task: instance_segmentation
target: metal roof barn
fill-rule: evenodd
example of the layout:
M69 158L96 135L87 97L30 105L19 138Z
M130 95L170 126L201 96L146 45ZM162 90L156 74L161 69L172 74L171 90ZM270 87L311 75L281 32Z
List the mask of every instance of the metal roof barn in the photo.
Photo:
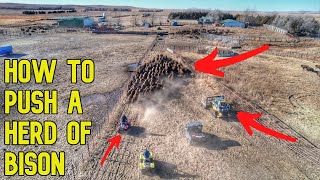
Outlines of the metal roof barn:
M92 26L92 25L94 22L95 21L91 18L87 16L69 16L65 17L50 18L47 20L54 20L58 21L58 23L60 27L65 27L72 28L79 27L77 28Z

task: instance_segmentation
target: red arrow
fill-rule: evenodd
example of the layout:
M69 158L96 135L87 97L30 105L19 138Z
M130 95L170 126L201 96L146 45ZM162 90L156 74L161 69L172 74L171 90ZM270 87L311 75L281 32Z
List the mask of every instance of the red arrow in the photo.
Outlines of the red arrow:
M293 142L296 142L296 138L286 135L265 127L254 120L255 119L259 118L262 114L263 113L257 114L253 114L246 112L240 112L236 115L239 120L243 126L250 136L252 136L253 133L251 128L250 127L254 128L260 131L275 137L278 138Z
M110 152L115 145L118 149L119 147L119 146L121 139L121 135L118 135L108 140L107 142L110 142L110 144L105 153L100 163L101 167L103 165Z
M222 77L224 77L224 73L221 71L216 69L219 68L224 67L243 61L247 59L265 51L269 49L269 45L265 45L261 47L251 51L244 53L240 55L224 59L220 60L214 60L218 53L218 48L215 48L215 49L211 54L206 57L195 62L195 70L199 71L200 72L208 73L214 75Z

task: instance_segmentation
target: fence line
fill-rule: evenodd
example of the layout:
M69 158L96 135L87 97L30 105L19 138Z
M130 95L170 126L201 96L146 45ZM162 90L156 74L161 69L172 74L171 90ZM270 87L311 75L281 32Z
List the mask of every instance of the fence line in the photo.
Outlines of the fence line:
M38 35L42 35L58 33L69 33L67 32L74 33L92 33L86 28L59 28L61 27L55 28L49 28L40 26L28 27L6 27L0 26L0 40L13 39Z
M265 53L278 56L287 57L295 58L300 59L318 60L320 59L320 54L316 52L314 53L308 53L292 52L282 52L278 50L273 49L269 49L269 50L265 52Z
M239 43L242 41L255 41L272 42L287 42L285 43L294 42L306 41L310 42L310 40L314 40L316 39L311 39L301 40L298 38L289 38L285 39L281 38L260 37L256 37L240 36L227 36L211 34L206 33L202 33L201 36L202 38L210 40L219 40L224 42Z
M288 31L284 29L276 27L276 26L265 24L263 24L263 28L264 27L270 30L283 34L288 34Z

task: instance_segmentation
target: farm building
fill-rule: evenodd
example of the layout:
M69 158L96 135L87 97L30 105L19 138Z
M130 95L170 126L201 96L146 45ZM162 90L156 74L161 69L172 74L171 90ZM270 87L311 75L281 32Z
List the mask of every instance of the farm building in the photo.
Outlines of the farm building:
M105 22L105 17L102 17L98 19L99 24L101 22Z
M246 27L245 23L230 19L225 19L227 20L224 20L220 23L224 25L222 26L229 27L240 27L244 28Z
M143 25L145 27L150 27L148 28L152 27L152 24L148 22L144 22Z
M55 20L57 21L59 26L61 27L74 28L88 27L93 25L94 21L92 18L85 16L69 16L71 17L66 17L50 18L47 20Z
M201 24L212 24L214 22L214 18L211 16L204 16L200 18L199 17L198 23Z

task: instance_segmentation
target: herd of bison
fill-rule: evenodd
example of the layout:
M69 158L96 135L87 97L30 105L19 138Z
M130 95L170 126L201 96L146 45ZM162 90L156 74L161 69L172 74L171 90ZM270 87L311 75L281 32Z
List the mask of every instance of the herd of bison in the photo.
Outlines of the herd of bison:
M145 95L154 91L162 89L166 80L170 79L171 80L178 77L183 77L191 75L191 71L185 67L180 63L168 57L161 54L154 58L149 62L144 64L139 67L135 75L131 79L127 87L127 100L132 103L138 100L140 96Z
M160 54L155 57L151 61L140 66L135 74L131 78L127 87L126 93L128 102L132 103L138 100L141 96L163 88L164 84L167 79L172 80L178 77L189 76L192 72L183 65L183 64L176 61L169 57ZM301 65L302 68L308 71L317 73L320 77L320 71L316 71L316 70L310 67L305 65ZM320 68L320 65L316 65L316 68Z

